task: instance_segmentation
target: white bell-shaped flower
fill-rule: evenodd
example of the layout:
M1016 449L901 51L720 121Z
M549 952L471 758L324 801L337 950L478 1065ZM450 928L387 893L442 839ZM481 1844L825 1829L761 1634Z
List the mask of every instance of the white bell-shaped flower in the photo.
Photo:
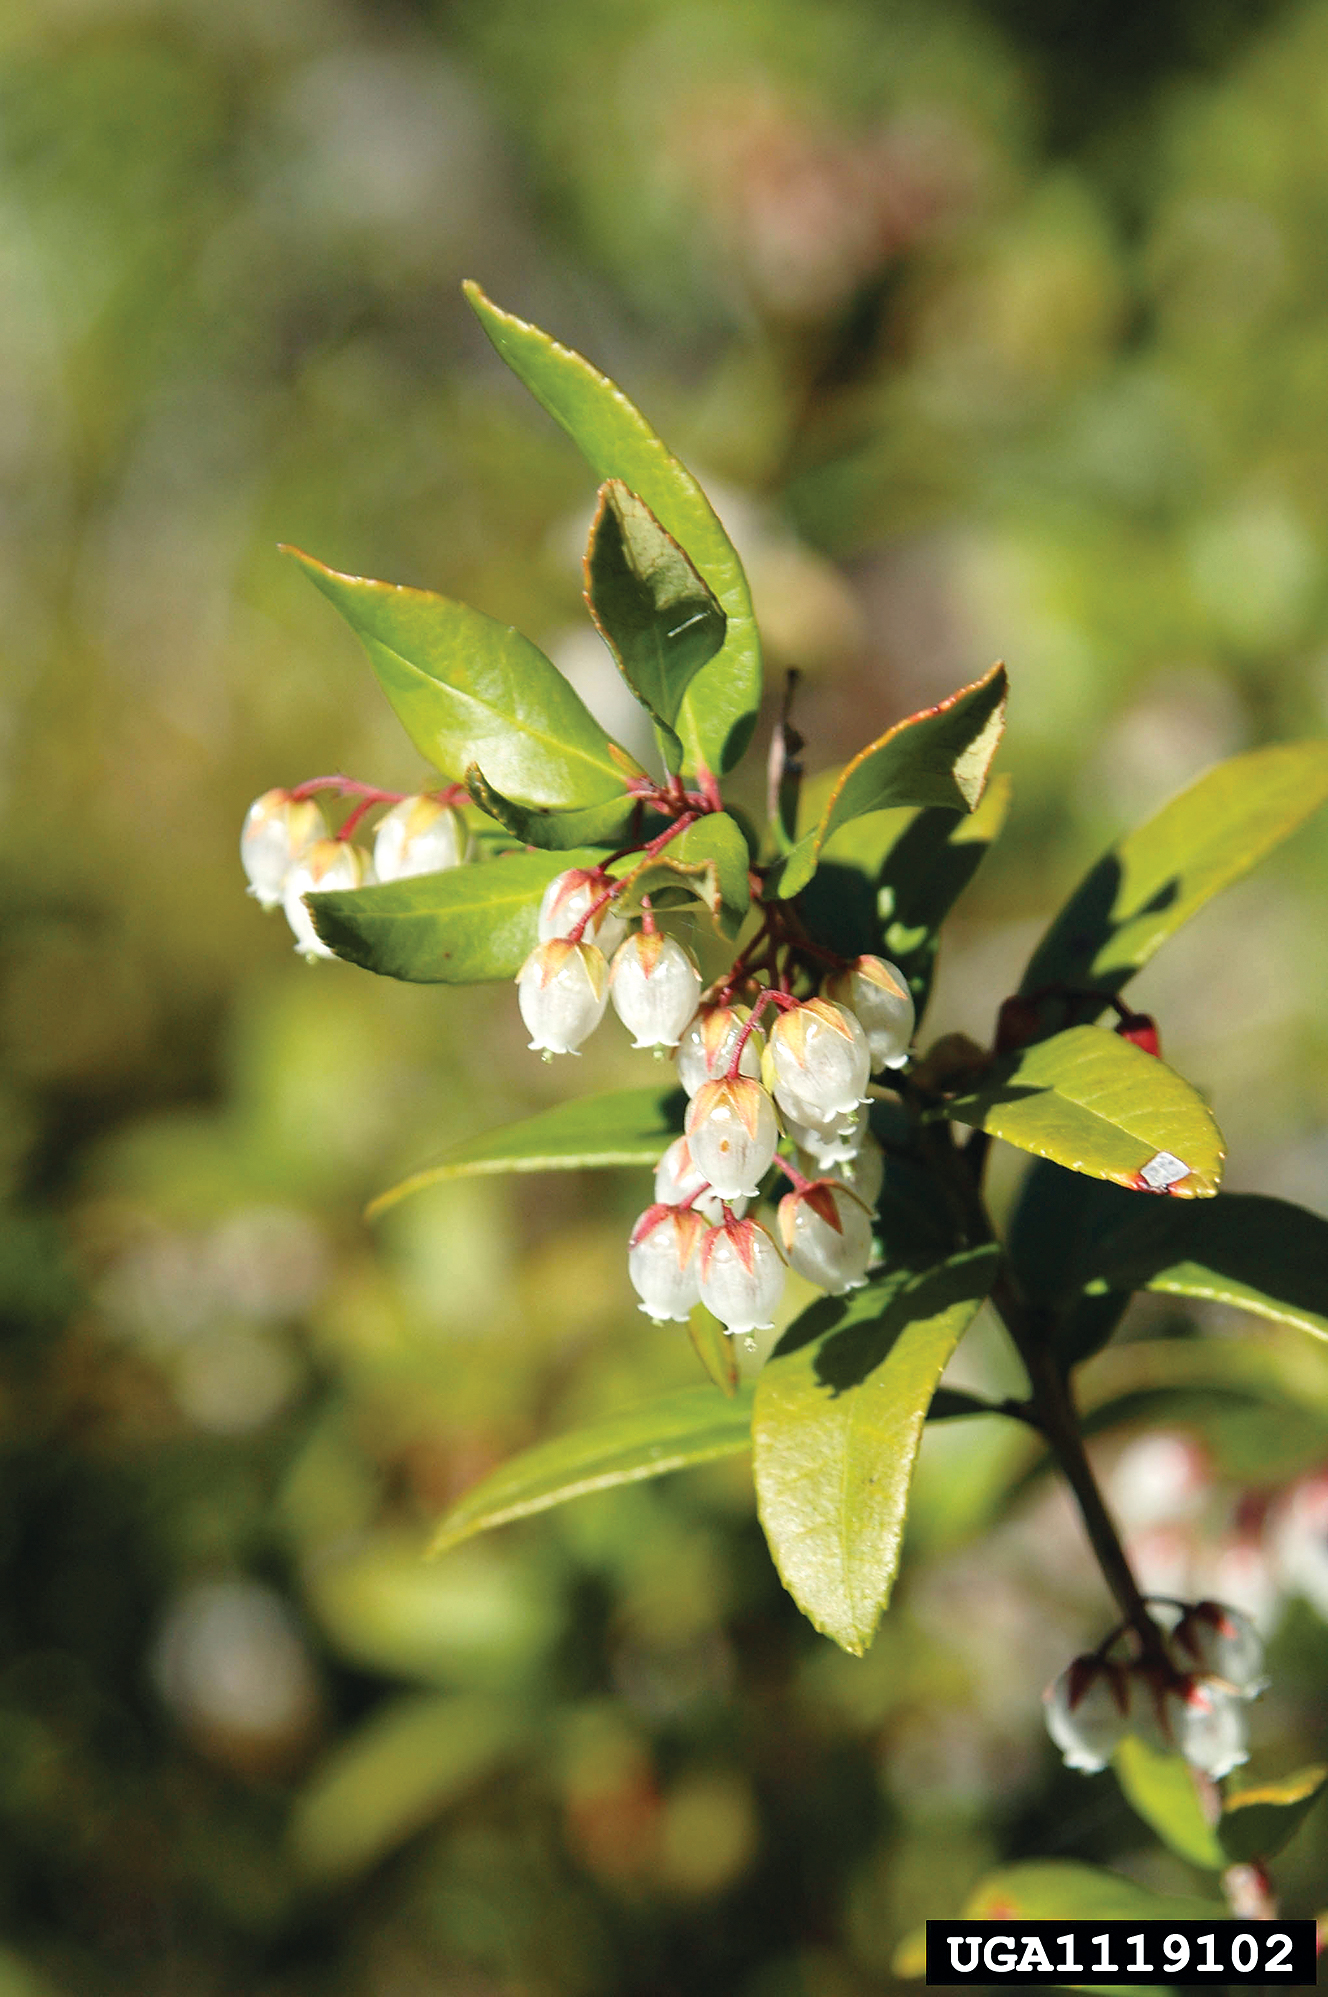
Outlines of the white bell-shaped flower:
M1171 1646L1183 1663L1222 1682L1228 1690L1246 1698L1256 1697L1270 1682L1263 1676L1264 1644L1252 1621L1239 1611L1221 1603L1207 1600L1188 1606L1171 1634Z
M780 1108L799 1121L814 1122L851 1111L863 1100L872 1067L866 1035L856 1017L843 1007L818 997L799 1006L781 1012L770 1032L766 1061L773 1076L773 1092Z
M674 938L658 930L640 931L628 937L614 954L610 972L610 994L615 1011L633 1036L636 1049L676 1046L694 1011L702 983L700 972L690 952Z
M568 937L602 895L607 884L604 876L596 869L570 869L556 876L547 886L542 897L538 917L538 937L541 942ZM606 902L586 925L583 940L595 942L609 959L628 934L629 923L611 912L611 903Z
M374 871L379 882L410 878L455 867L466 859L470 835L460 812L430 796L418 795L405 798L386 813L377 826L373 851Z
M863 1027L868 1043L872 1072L904 1065L915 1026L915 1006L908 983L896 966L876 956L863 955L846 968L828 975L821 985L822 996L849 1009Z
M700 1297L699 1248L708 1225L695 1210L655 1204L638 1219L630 1240L628 1262L629 1276L642 1301L638 1307L656 1322L685 1321Z
M850 1157L818 1162L810 1152L802 1151L799 1163L806 1176L821 1176L834 1179L850 1188L871 1210L875 1210L885 1179L885 1154L879 1142L869 1131L864 1131L857 1150Z
M1068 1767L1089 1773L1105 1768L1128 1725L1130 1702L1125 1666L1098 1657L1082 1656L1076 1658L1043 1694L1047 1728Z
M721 1321L727 1333L734 1336L772 1327L787 1275L784 1262L772 1238L760 1224L749 1219L731 1218L704 1233L700 1248L700 1301Z
M597 945L555 938L537 945L527 958L516 978L521 1014L531 1035L530 1048L550 1054L575 1052L603 1018L608 1002L608 965Z
M751 1010L744 1006L710 1006L698 1011L681 1035L676 1058L679 1081L690 1097L706 1082L723 1078L728 1073L735 1050ZM764 1036L757 1027L748 1036L743 1046L738 1073L759 1080L761 1056L765 1043Z
M865 1284L873 1250L870 1211L848 1187L820 1180L805 1189L792 1191L781 1201L777 1212L780 1237L788 1262L801 1276L832 1294L841 1294Z
M770 1097L757 1081L742 1076L705 1083L689 1103L684 1125L693 1161L722 1201L754 1196L773 1159L779 1138L778 1120Z
M1167 1692L1162 1703L1166 1730L1186 1761L1205 1772L1213 1781L1221 1778L1248 1759L1246 1703L1242 1697L1231 1692L1211 1678L1191 1677L1179 1688Z
M295 800L283 789L272 789L255 800L246 813L240 841L241 862L249 883L248 892L256 898L264 910L271 910L283 901L287 877L292 866L315 841L326 839L329 831L320 808L312 800Z
M856 1158L868 1135L868 1112L865 1105L843 1114L822 1119L803 1120L791 1114L780 1102L785 1131L799 1149L809 1154L821 1171L836 1165L846 1165Z
M688 1139L682 1135L671 1144L655 1170L655 1199L657 1203L672 1205L688 1203L710 1223L717 1223L722 1217L724 1204L692 1160ZM731 1211L740 1216L746 1209L747 1199L735 1196L728 1201Z
M283 899L284 911L295 938L295 949L310 962L320 958L332 958L335 954L316 933L311 915L302 898L305 894L354 889L363 884L368 867L368 855L347 841L323 837L306 849L287 873Z

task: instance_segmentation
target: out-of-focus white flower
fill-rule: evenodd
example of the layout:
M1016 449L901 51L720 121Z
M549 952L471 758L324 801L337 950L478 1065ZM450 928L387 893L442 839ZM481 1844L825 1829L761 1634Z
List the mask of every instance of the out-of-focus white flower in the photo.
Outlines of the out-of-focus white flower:
M655 1204L638 1219L631 1235L628 1260L629 1276L642 1301L638 1307L655 1321L687 1321L690 1310L700 1299L699 1247L708 1225L695 1210Z
M602 1020L608 1003L608 967L602 952L596 945L557 938L538 944L525 961L516 979L521 1014L532 1036L530 1049L550 1053L574 1053Z
M915 1005L906 979L896 966L874 955L862 955L844 970L831 973L822 981L821 995L849 1010L862 1025L869 1047L872 1072L905 1064L915 1025Z
M750 1219L730 1219L707 1231L700 1246L700 1299L731 1335L749 1334L754 1330L771 1328L785 1283L786 1267L773 1240L764 1228Z
M1212 1678L1192 1677L1180 1689L1167 1692L1162 1703L1166 1730L1184 1759L1216 1781L1248 1759L1246 1712L1243 1695L1233 1694Z
M1288 1591L1302 1595L1321 1618L1328 1622L1328 1471L1298 1481L1283 1498L1272 1526L1272 1548L1274 1564L1281 1583Z
M335 954L316 933L311 915L303 900L305 894L354 889L364 883L368 856L359 848L347 842L333 838L320 838L308 847L287 873L283 897L283 908L295 938L295 949L309 961L332 958Z
M1186 1608L1171 1635L1171 1647L1201 1673L1221 1681L1228 1690L1244 1698L1256 1697L1270 1682L1263 1676L1264 1645L1252 1622L1233 1607L1205 1599Z
M703 1084L689 1104L684 1127L693 1161L721 1200L755 1196L762 1178L772 1163L779 1137L778 1120L770 1097L757 1081L742 1076Z
M377 826L373 854L374 873L380 882L410 878L455 867L465 860L470 836L460 812L427 795L406 797L385 814Z
M633 933L620 945L613 958L610 973L610 995L616 1013L634 1037L634 1046L639 1049L676 1046L697 1005L702 979L694 958L680 942L659 930Z
M1130 1705L1125 1666L1098 1657L1082 1656L1075 1659L1044 1693L1046 1725L1067 1766L1088 1773L1104 1769L1126 1729Z
M328 828L318 805L310 800L294 800L285 789L273 789L259 797L249 808L243 826L240 845L241 861L250 885L248 890L266 911L282 903L288 874L295 861L316 841L326 839Z

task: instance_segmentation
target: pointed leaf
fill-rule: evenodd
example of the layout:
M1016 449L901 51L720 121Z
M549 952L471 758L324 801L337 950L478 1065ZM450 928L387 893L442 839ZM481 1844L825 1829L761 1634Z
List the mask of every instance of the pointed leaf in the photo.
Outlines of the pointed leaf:
M1004 667L998 664L979 680L936 706L904 719L846 765L815 827L801 838L785 862L776 891L785 898L798 894L812 877L826 842L839 827L861 815L900 806L932 806L960 812L972 811L980 800L1003 729L1008 684Z
M940 1374L995 1277L1000 1251L985 1246L919 1273L882 1277L844 1299L827 1298L811 1306L784 1335L757 1382L753 1434L759 1514L784 1584L814 1625L856 1656L865 1652L889 1597L899 1558L909 1486L925 1417Z
M1117 993L1167 939L1212 896L1245 874L1328 798L1328 742L1318 741L1256 750L1221 763L1114 846L1090 871L1042 938L1019 987L1027 995L1055 982Z
M1227 1918L1224 1902L1185 1896L1159 1894L1131 1879L1091 1866L1067 1860L1047 1860L1011 1864L991 1873L971 1892L963 1908L963 1919L1007 1918L1048 1919L1117 1919L1202 1920Z
M438 1555L477 1533L555 1506L587 1493L645 1479L746 1450L751 1442L751 1397L742 1392L727 1400L708 1385L681 1391L540 1444L520 1454L472 1488L444 1515L430 1549Z
M1200 1869L1221 1871L1228 1861L1214 1831L1204 1814L1189 1764L1177 1753L1162 1753L1135 1735L1127 1735L1119 1744L1111 1760L1126 1800L1175 1853Z
M375 1197L365 1212L372 1219L411 1194L452 1179L469 1176L589 1169L628 1165L653 1168L674 1138L681 1134L687 1097L675 1084L574 1099L450 1147L439 1158Z
M643 895L649 895L656 911L700 900L708 909L720 934L735 939L750 907L750 859L747 843L735 819L727 813L709 813L678 835L657 856L647 859L623 876L623 888L613 904L616 913L639 914Z
M1276 1781L1227 1794L1216 1835L1227 1862L1246 1863L1271 1858L1289 1841L1328 1784L1328 1767L1316 1764Z
M945 1113L954 1120L980 1127L1007 1142L1063 1166L1137 1190L1151 1190L1140 1173L1166 1157L1188 1169L1165 1189L1179 1198L1205 1198L1216 1191L1225 1151L1212 1114L1196 1091L1164 1063L1111 1032L1086 1026L1069 1029L993 1064L977 1088L945 1104Z
M664 732L660 746L679 751L664 758L671 770L680 768L681 746L674 730L685 694L696 673L722 648L728 623L722 608L677 541L666 532L644 501L616 479L603 484L586 555L586 597L593 619L612 652L629 687Z
M738 556L698 482L670 452L628 398L584 358L531 325L493 305L478 286L468 282L464 292L498 353L578 446L598 480L617 479L641 499L686 554L717 599L728 622L722 650L698 671L682 696L675 726L690 766L725 773L737 762L749 742L761 696L760 648L748 584Z
M1144 1290L1216 1300L1328 1338L1328 1221L1291 1203L1266 1196L1228 1194L1209 1205L1147 1209L1123 1219L1085 1255L1084 1276L1123 1290Z
M602 803L565 811L518 804L503 796L488 780L478 764L470 764L464 774L465 785L474 802L523 844L545 850L565 852L583 845L612 841L622 829L630 813L631 800L623 793Z
M536 943L539 901L548 882L570 866L594 867L604 854L584 850L558 853L516 853L423 876L351 890L309 895L306 900L319 936L343 959L380 974L414 982L466 983L513 978Z
M733 1339L727 1335L721 1322L704 1306L698 1305L690 1314L688 1326L689 1338L707 1375L726 1396L731 1397L737 1393L739 1375Z
M473 763L501 793L522 804L558 811L618 803L620 824L629 817L633 802L624 789L624 773L642 773L632 759L613 743L551 660L518 632L465 605L428 592L340 574L293 547L288 550L357 632L388 698L416 748L449 778L459 782Z
M381 1860L497 1767L524 1740L529 1728L515 1709L480 1695L425 1695L397 1697L339 1742L322 1761L294 1805L289 1829L297 1868L307 1881L328 1886L344 1883Z

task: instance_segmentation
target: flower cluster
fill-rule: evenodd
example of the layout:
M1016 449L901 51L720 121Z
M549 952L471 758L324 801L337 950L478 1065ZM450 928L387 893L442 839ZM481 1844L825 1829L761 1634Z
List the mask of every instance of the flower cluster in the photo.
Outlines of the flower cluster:
M449 796L402 796L338 778L312 780L291 790L276 788L257 798L246 813L240 841L241 860L253 895L265 911L281 905L294 935L296 949L308 962L334 955L316 933L303 897L308 893L357 888L368 883L402 879L458 865L468 857L469 836L465 821ZM334 837L313 797L320 789L356 793L360 801ZM369 810L385 804L390 807L377 824L372 851L353 843L352 834Z
M685 945L659 931L647 905L642 928L629 931L611 907L617 884L600 870L569 870L548 885L539 913L539 941L517 976L519 1000L534 1050L575 1053L612 1005L640 1048L674 1049L678 1075L690 1099L683 1132L657 1164L654 1201L639 1218L630 1237L629 1272L644 1312L656 1321L685 1321L695 1304L704 1304L733 1336L771 1328L789 1266L835 1295L865 1283L873 1253L872 1218L884 1164L866 1117L870 1074L905 1062L915 1021L912 994L898 969L873 956L837 966L808 1000L739 977L702 1001L702 973ZM745 1211L777 1170L791 1183L771 1228ZM767 1033L759 1023L767 1009L775 1015ZM738 984L751 1003L733 1001Z
M1077 1657L1044 1694L1048 1729L1068 1766L1089 1773L1103 1769L1123 1736L1131 1732L1164 1752L1177 1752L1212 1779L1220 1778L1247 1759L1245 1705L1264 1689L1262 1642L1250 1619L1228 1605L1206 1600L1168 1606L1181 1612L1154 1650L1128 1661L1111 1657L1116 1635L1093 1655Z

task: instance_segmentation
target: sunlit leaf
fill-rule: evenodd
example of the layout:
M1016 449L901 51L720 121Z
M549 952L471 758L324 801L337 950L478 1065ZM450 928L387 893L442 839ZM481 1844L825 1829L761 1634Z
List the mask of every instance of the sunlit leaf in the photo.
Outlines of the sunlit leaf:
M744 1391L727 1400L710 1384L674 1393L540 1444L518 1455L472 1488L444 1515L430 1548L436 1555L479 1533L592 1492L653 1477L746 1450L751 1442L751 1397Z
M313 1884L332 1886L348 1881L389 1854L490 1773L520 1745L529 1729L515 1709L480 1695L411 1695L393 1700L340 1740L319 1765L293 1806L290 1828L293 1855L301 1875Z
M513 978L536 943L539 903L547 883L567 868L596 866L603 853L588 849L569 852L510 853L497 859L355 890L311 895L306 899L318 934L342 959L383 975L416 982L466 983Z
M392 705L416 748L449 778L460 782L475 764L500 794L522 805L558 812L598 805L617 808L616 823L625 823L633 804L624 789L624 772L639 772L639 765L617 748L552 662L520 633L463 604L428 592L340 574L293 547L289 551L355 630Z
M708 909L720 934L735 939L750 906L750 861L747 843L735 819L727 813L709 813L677 835L661 852L623 875L623 886L613 905L618 914L639 914L643 895L649 895L655 909L662 910L699 901Z
M972 811L980 799L1004 725L1007 684L1004 666L996 665L983 678L934 707L903 719L845 766L815 826L801 838L783 864L776 892L786 898L800 893L815 873L823 847L837 828L859 816L899 806L937 806L960 812Z
M1246 873L1328 799L1328 742L1314 741L1252 751L1218 765L1114 846L1087 874L1038 945L1020 984L1025 995L1057 983L1117 993L1167 939L1211 897ZM1075 1015L1080 1021L1092 1015L1086 1008Z
M1190 1863L1202 1869L1221 1870L1228 1861L1214 1831L1205 1817L1189 1764L1177 1753L1163 1753L1134 1735L1127 1735L1119 1744L1111 1760L1126 1800L1165 1843Z
M671 453L620 389L577 353L521 319L496 307L476 284L465 285L466 296L498 353L578 446L598 480L617 479L641 499L690 559L720 604L728 623L724 645L689 683L675 718L688 763L723 774L737 762L750 738L761 696L760 648L748 585L738 556L698 482Z
M993 1064L977 1087L946 1104L946 1114L1062 1166L1141 1191L1149 1190L1144 1171L1167 1170L1166 1159L1185 1170L1166 1187L1173 1198L1204 1198L1216 1192L1225 1153L1220 1134L1206 1104L1191 1085L1157 1059L1113 1033L1087 1026L1069 1029Z
M844 1298L825 1298L812 1305L787 1331L758 1379L753 1422L754 1465L760 1515L781 1579L814 1625L855 1655L866 1650L889 1597L899 1560L908 1491L925 1416L942 1369L994 1280L999 1251L985 1246L926 1270L881 1278Z
M439 1158L375 1197L366 1211L371 1218L412 1194L448 1180L469 1176L588 1169L628 1165L653 1168L673 1139L681 1133L686 1097L678 1087L669 1085L573 1099L448 1148Z
M1217 1828L1217 1837L1226 1862L1247 1863L1272 1857L1289 1841L1328 1784L1328 1766L1313 1765L1278 1780L1227 1794Z
M618 480L608 480L602 488L586 557L587 601L596 624L614 656L627 683L658 725L661 751L670 770L681 768L681 745L674 730L688 686L724 643L728 622L719 603L676 540L666 532L644 501Z

